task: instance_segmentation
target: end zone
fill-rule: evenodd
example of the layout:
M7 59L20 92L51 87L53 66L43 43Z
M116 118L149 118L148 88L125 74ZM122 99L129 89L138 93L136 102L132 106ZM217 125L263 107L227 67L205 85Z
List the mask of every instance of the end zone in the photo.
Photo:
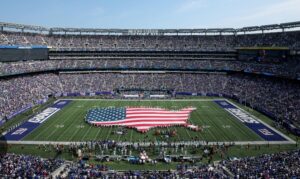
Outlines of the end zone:
M10 131L3 136L9 141L18 141L30 133L35 129L37 128L48 119L53 115L59 111L71 102L70 100L60 100L56 102L52 105L53 106L47 108L38 114L28 120L16 128L11 131Z
M266 141L271 142L282 142L286 143L289 142L294 145L295 141L269 125L251 114L243 109L234 104L227 100L214 100L215 104L216 103L222 108L228 112L232 115L238 120L242 122L242 123L253 131Z

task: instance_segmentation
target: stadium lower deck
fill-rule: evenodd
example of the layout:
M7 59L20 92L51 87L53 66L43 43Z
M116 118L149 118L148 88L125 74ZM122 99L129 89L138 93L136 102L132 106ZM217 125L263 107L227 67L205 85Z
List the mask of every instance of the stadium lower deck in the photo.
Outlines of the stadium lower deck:
M15 129L6 134L6 138L10 144L46 144L53 143L68 144L76 142L94 141L101 140L113 140L124 144L128 143L141 142L145 145L149 145L152 142L160 143L167 142L171 142L178 143L183 142L188 143L192 141L189 145L198 144L215 144L219 142L242 144L292 144L296 142L264 122L266 117L248 108L242 106L238 106L231 101L224 99L202 98L204 99L189 99L145 100L85 99L64 99L58 100L51 106L36 115ZM195 131L182 126L172 126L165 128L151 128L148 132L144 133L139 132L135 129L123 128L116 126L102 127L90 125L85 121L85 117L89 109L97 108L138 107L158 107L173 110L177 110L192 106L197 109L191 113L188 123L198 126L201 130ZM161 133L174 133L174 135L157 135L158 130ZM122 134L117 133L121 130Z
M43 178L51 175L60 178L240 178L299 178L300 174L299 126L300 112L300 42L299 22L248 27L236 29L158 29L149 34L149 29L134 30L126 29L102 29L48 28L0 22L0 132L5 134L3 144L0 137L0 178ZM187 125L152 128L148 131L139 131L133 128L91 125L91 121L104 120L101 116L88 121L86 117L92 109L119 111L127 111L129 107L163 108L169 111L179 110L188 107L197 108L190 113ZM141 93L145 98L165 94L169 99L157 100L137 100L118 99L130 95L139 96ZM177 96L185 99L170 99Z

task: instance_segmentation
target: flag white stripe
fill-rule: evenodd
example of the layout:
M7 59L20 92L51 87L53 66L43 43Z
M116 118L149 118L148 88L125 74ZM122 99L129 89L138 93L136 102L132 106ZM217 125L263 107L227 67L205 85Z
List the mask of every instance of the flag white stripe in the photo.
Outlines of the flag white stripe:
M156 121L161 121L159 122L163 121L167 122L172 121L177 121L186 120L189 118L185 117L183 118L172 118L168 119L164 118L142 118L128 119L124 120L112 121L90 121L93 123L101 124L114 123L118 124L119 123L125 123L139 121L153 121L151 122Z
M152 114L187 114L191 112L192 111L127 111L126 114L149 114L147 113Z
M120 124L121 125L129 126L132 125L142 125L142 124L146 126L148 126L145 124L155 125L153 124L158 125L162 125L177 124L184 124L187 122L185 121L175 121L161 122L163 121L158 122L154 122L154 121L149 122L143 121L145 122L128 122Z
M129 114L131 115L126 115L126 118L130 118L137 117L135 118L145 117L149 117L147 116L152 117L171 117L169 118L176 117L187 117L190 115L188 114Z
M116 125L123 126L133 127L140 131L145 131L151 128L156 127L164 126L179 125L183 125L187 124L187 121L190 115L190 113L196 108L186 108L179 111L170 111L166 109L152 108L126 108L126 118L122 120L110 121L96 121L90 120L89 122L96 125L108 126L112 126Z
M166 111L170 112L170 111L174 112L187 111L192 111L196 109L197 108L186 108L179 110L170 110L166 109L154 108L126 108L126 111L138 111L136 112L141 111Z
M166 123L164 122L137 122L129 123L125 123L117 124L120 126L138 127L151 127L164 126L177 125L175 124L179 125L186 124L186 121L170 121ZM95 123L98 125L108 126L112 126L115 124L99 124Z

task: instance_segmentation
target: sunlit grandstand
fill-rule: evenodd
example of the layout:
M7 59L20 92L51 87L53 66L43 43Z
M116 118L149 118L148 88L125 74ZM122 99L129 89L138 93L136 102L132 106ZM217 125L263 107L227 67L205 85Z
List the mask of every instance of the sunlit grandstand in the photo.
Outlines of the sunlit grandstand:
M296 178L300 176L299 160L300 112L300 22L294 22L238 28L151 29L113 29L48 27L0 22L0 123L1 141L0 178L49 178L50 176L60 178L126 178L130 177L145 178Z

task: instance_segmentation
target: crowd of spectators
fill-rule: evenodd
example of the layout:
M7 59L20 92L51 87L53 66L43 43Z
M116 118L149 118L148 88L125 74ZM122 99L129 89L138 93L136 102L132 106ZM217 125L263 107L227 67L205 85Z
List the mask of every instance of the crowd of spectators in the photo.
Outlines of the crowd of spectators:
M287 119L297 121L300 117L300 87L299 83L265 77L238 75L222 75L200 74L128 74L103 73L99 74L60 74L61 85L65 93L66 92L84 92L107 91L111 91L117 88L122 88L129 89L138 88L151 90L152 89L172 89L178 92L185 92L200 93L203 95L207 95L211 93L218 94L223 94L236 97L256 108L262 109L274 115L275 119Z
M8 79L0 79L0 92L1 90L0 97L0 119L5 117L3 116L9 117L12 113L25 108L31 106L38 104L42 100L46 99L49 95L61 90L58 86L51 86L51 83L57 85L59 80L57 76L53 74L42 74L44 75L25 76L16 78Z
M300 175L300 170L299 166L300 162L300 150L295 150L297 151L283 152L272 154L265 154L260 156L254 157L237 158L224 160L214 164L181 164L177 165L176 170L160 171L149 171L145 170L141 171L137 170L133 171L127 171L119 172L112 170L107 166L101 165L88 164L82 161L66 166L64 173L67 173L69 178L88 178L92 177L101 178L154 178L152 179L161 178L298 178ZM61 176L57 177L61 179Z
M177 73L165 73L167 74L151 73L126 74L120 73L106 73L64 74L49 73L45 74L33 75L3 79L0 80L1 85L0 89L3 93L0 93L0 116L3 117L24 107L29 104L35 104L39 101L48 97L48 95L60 93L78 93L106 91L112 92L116 89L122 89L120 88L131 89L138 88L148 90L167 89L171 89L177 92L183 92L200 93L201 95L218 94L226 95L240 99L242 103L247 102L251 107L261 109L273 115L275 119L282 120L290 120L295 122L299 122L300 116L300 84L292 81L267 77L238 74L227 75L223 74L199 74Z
M49 178L52 172L61 166L64 162L63 160L59 159L44 159L39 157L27 155L7 154L0 154L0 178Z
M171 89L177 92L183 92L198 93L202 95L220 94L238 98L241 103L248 103L252 107L265 111L273 115L276 120L281 121L288 120L300 124L300 84L294 81L267 77L241 74L211 74L169 73L164 74L154 73L91 73L59 74L50 72L41 74L10 77L0 79L0 120L4 120L13 113L29 105L33 105L53 94L81 92L113 91L118 88L139 88L148 90L155 89ZM159 51L163 50L206 51L222 51L233 50L238 47L287 47L294 49L300 49L300 32L271 33L265 34L197 36L155 36L147 35L143 36L87 35L51 35L9 32L0 32L0 45L45 45L57 50L67 49L112 50L154 50ZM229 178L228 174L233 174L235 178L295 178L300 176L300 150L290 152L284 152L234 160L223 160L217 165L199 165L195 166L179 165L175 171L141 171L109 172L110 168L104 165L95 165L83 163L74 163L66 166L70 178L94 177L99 178L109 177L114 178ZM173 69L186 70L200 69L205 70L224 70L258 72L270 73L291 78L300 77L300 68L299 61L292 61L288 60L278 63L263 63L256 61L240 61L236 59L225 60L207 59L188 60L176 59L144 59L138 59L78 59L52 59L45 61L32 61L0 63L0 75L5 75L67 69L71 70L84 69L148 69L169 70ZM64 163L62 160L43 159L39 157L11 154L0 154L0 178L43 178L47 177ZM104 149L116 144L104 142L97 145ZM227 168L229 173L225 172L223 167Z
M109 167L102 165L95 165L83 163L79 163L77 164L69 165L64 169L68 171L68 177L71 178L125 178L123 179L130 178L135 178L139 179L148 178L154 179L163 178L221 178L219 179L231 178L226 174L224 173L222 167L218 165L214 166L210 165L194 165L196 166L188 165L178 165L176 170L157 171L155 170L150 171L146 170L139 171L135 170L132 170L120 172L108 171Z
M106 174L109 168L105 165L94 165L92 164L90 165L83 162L79 162L71 165L67 165L65 169L66 170L68 171L69 178L103 178L108 175Z
M155 70L218 70L239 71L243 71L261 73L266 73L295 79L300 72L300 64L299 60L285 60L280 63L261 63L254 61L222 60L167 60L151 59L143 60L141 56L141 59L115 59L79 60L58 60L36 61L15 62L5 63L0 63L0 75L4 75L19 74L23 73L47 71L52 70L73 70L84 69L88 70L115 69L123 70L132 69L146 70L150 69Z
M77 162L66 162L61 159L44 159L40 157L18 154L0 154L0 177L5 178L67 178L146 178L217 178L296 178L300 176L300 150L284 152L270 154L265 154L255 157L238 158L222 160L220 162L212 164L198 164L200 163L190 164L184 163L178 164L175 170L155 171L157 170L137 170L117 171L104 164L95 164L81 160ZM63 165L64 165L60 172L53 176L55 170L61 167Z
M300 175L300 151L299 150L292 152L284 152L273 154L267 154L256 157L248 157L236 160L230 161L222 161L223 165L226 167L234 174L235 178L298 178Z
M256 77L244 75L220 75L176 73L157 74L153 73L135 74L105 73L70 74L56 74L51 70L76 70L80 69L93 70L109 69L166 70L210 70L243 71L254 73L264 73L268 75L272 74L294 79L300 77L300 65L299 60L287 59L281 60L277 63L266 63L255 60L240 60L233 56L226 56L222 59L217 59L208 55L200 59L183 59L137 58L104 58L76 59L57 57L53 56L50 60L40 61L31 61L0 63L0 75L6 75L48 71L48 74L30 75L19 77L1 78L0 95L0 119L7 117L12 113L29 105L34 105L52 94L70 92L85 92L112 91L117 88L166 89L172 89L177 92L190 92L205 95L212 93L229 95L248 103L253 107L261 109L271 114L278 120L288 119L297 121L300 117L299 103L299 83L286 80L276 80L265 77ZM52 35L9 32L0 32L0 45L44 45L51 46L57 49L116 49L135 50L139 49L148 50L180 50L203 51L232 50L238 47L273 46L278 47L282 46L296 49L300 47L300 32L270 33L265 34L223 35L195 36L191 35L183 36L164 36L154 35L136 36L126 35L122 36L108 35Z
M0 32L0 45L46 45L58 49L101 49L106 50L110 49L139 50L203 50L232 50L237 47L271 46L295 48L300 48L299 38L300 40L300 32L268 33L263 34L229 35L204 35L200 36L184 35L172 36L164 35L166 36L154 35L124 35L120 36L114 35L51 35L27 33L5 32Z

